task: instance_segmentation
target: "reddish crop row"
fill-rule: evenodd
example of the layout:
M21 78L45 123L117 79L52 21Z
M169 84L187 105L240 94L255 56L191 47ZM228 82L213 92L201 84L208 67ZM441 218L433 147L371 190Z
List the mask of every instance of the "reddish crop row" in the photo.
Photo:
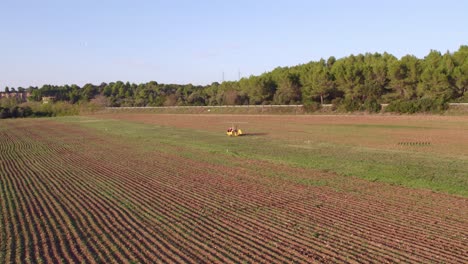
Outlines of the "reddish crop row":
M468 223L468 204L464 198L407 189L350 179L345 182L338 176L255 161L245 161L250 165L243 168L235 168L198 161L156 151L144 153L130 144L96 134L78 127L69 127L49 121L19 121L4 123L9 129L0 131L0 151L1 223L0 262L107 262L126 263L130 261L145 262L208 262L237 263L245 261L258 263L291 262L405 262L416 263L439 262L468 263L467 227ZM290 173L293 177L313 179L334 178L341 182L339 191L329 187L306 186L283 179L269 177L264 171L272 170Z

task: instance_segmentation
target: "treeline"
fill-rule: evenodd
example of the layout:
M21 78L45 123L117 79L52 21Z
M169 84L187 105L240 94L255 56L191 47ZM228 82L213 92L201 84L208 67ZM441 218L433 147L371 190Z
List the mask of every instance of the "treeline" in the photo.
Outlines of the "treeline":
M154 81L140 84L119 81L97 85L87 84L82 87L75 85L67 85L61 86L45 85L41 87L18 88L14 91L31 92L30 100L39 102L43 96L54 96L57 101L65 101L71 104L93 101L108 106L151 106L220 105L303 104L313 109L325 103L333 103L338 110L349 111L364 110L372 112L380 110L380 104L388 103L390 110L400 112L434 111L443 110L447 102L468 102L468 46L461 46L456 52L443 54L433 50L422 60L410 54L399 59L388 53L369 53L349 56L339 59L332 57L292 67L280 67L259 76L251 76L240 80L220 83L215 82L207 86L164 84L160 84Z
M0 106L0 119L9 118L28 117L33 115L33 111L32 111L31 107L27 106L23 107L19 106L15 106L11 108L7 107L4 107Z
M52 104L44 104L37 102L28 102L26 103L16 102L13 100L6 100L2 99L0 102L0 119L11 118L34 117L48 117L61 116L76 115L82 112L89 112L94 108L98 107L94 104L90 103L78 104L71 104L68 102L59 102Z

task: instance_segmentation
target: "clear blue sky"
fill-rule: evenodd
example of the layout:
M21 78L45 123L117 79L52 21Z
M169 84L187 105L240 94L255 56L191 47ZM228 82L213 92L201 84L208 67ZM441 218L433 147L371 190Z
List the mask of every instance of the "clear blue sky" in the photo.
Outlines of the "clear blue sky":
M256 75L280 66L290 66L332 56L338 57L367 52L388 52L400 57L409 53L423 58L432 48L443 52L457 50L459 46L468 44L468 1L459 0L425 1L398 0L388 1L363 0L343 1L284 0L280 1L254 0L219 1L197 0L127 0L0 0L0 87L39 86L46 84L77 84L109 82L119 80L139 83L154 80L161 83L184 83L205 84L221 80L223 70L227 81L237 79L239 68L242 76Z

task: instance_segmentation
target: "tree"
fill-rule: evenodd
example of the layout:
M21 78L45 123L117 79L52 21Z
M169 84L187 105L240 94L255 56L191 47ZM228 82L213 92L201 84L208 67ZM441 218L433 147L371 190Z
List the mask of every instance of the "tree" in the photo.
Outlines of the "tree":
M244 92L240 90L239 82L225 81L225 82L221 83L218 89L218 91L216 95L216 100L218 105L239 105L248 103L248 98Z
M336 87L344 93L346 98L347 97L353 100L357 99L360 100L363 96L362 91L364 86L363 61L364 56L362 55L356 56L352 55L346 58L342 59L335 62L332 68L332 72L335 78Z
M206 98L205 97L202 93L201 91L194 91L188 96L187 101L190 105L200 106L205 105Z
M147 89L144 86L140 88L136 94L135 99L135 106L146 106L149 102L149 101L151 90Z
M453 82L454 94L456 98L465 96L468 91L468 46L461 46L458 51L453 54L453 57L455 64L452 77L453 77Z
M364 81L363 88L361 92L366 99L370 98L375 99L380 98L387 90L390 81L388 77L388 64L397 61L395 57L385 53L383 55L378 53L372 54L369 53L365 55L364 62L363 71Z
M87 101L88 101L95 97L99 92L98 87L90 83L86 84L81 89L81 99Z
M240 95L238 91L234 90L229 90L225 92L224 91L223 98L224 105L235 105L239 104L240 99Z
M328 66L323 59L311 67L310 71L305 74L304 80L303 95L304 95L303 100L305 101L309 101L316 97L320 97L320 103L324 105L324 97L328 96L334 87L334 83L333 76Z
M334 56L330 56L327 61L327 68L330 69L332 68L336 61L336 58Z
M112 86L110 85L108 85L104 87L102 91L102 94L107 97L111 97L112 95Z
M110 103L109 98L106 97L102 95L96 95L92 100L91 98L90 103L98 107L105 107L110 106Z
M163 105L166 106L175 106L177 103L177 98L175 94L171 94L166 97Z
M0 107L0 119L2 119L11 117L10 113L10 109L8 108Z
M416 94L416 89L418 85L421 72L421 67L420 60L414 56L410 55L407 55L398 60L393 61L389 66L389 77L390 81L389 85L391 94L388 96L391 100L393 98L406 99L406 100L414 98Z
M275 93L277 89L277 84L272 78L270 74L266 74L259 76L252 76L248 78L244 78L239 81L239 88L248 98L250 104L255 105L270 103L273 99Z
M216 105L218 104L217 97L217 92L218 94L220 84L218 82L214 82L203 90L205 91L207 98L207 102L206 100L207 105Z
M274 96L274 102L277 104L296 104L302 101L302 96L300 78L299 74L295 73L287 73L278 81L278 87Z
M433 98L437 98L441 97L446 98L451 98L453 90L451 89L450 80L450 72L453 71L453 63L449 54L442 56L440 52L432 50L425 58L423 62L423 68L420 81L418 85L418 96L421 97L428 96Z
M81 99L81 94L80 96L79 91L75 90L71 90L68 94L69 102L73 104L77 102Z
M33 90L32 90L30 98L31 100L36 101L38 102L42 100L42 91L39 89L35 89Z

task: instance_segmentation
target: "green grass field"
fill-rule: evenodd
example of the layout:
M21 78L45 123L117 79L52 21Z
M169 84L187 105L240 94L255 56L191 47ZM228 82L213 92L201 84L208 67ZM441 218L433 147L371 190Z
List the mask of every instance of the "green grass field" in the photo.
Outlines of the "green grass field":
M342 176L362 178L368 180L421 189L429 189L435 191L464 196L468 196L468 157L463 155L448 155L421 150L413 151L407 148L399 149L390 149L344 144L330 141L326 142L284 140L258 135L233 138L228 138L221 132L212 132L201 129L197 130L108 119L98 119L91 117L66 117L53 119L57 121L76 124L134 144L143 150L150 151L156 149L175 153L192 159L218 163L234 167L240 167L251 166L245 161L256 160L285 164L295 167L304 168L311 168L327 172L332 172ZM372 125L334 126L324 126L314 128L329 133L339 133L344 129L353 129L354 133L365 133ZM419 130L428 128L411 125L406 126L387 124L389 125L376 125L376 128L395 129L415 129ZM290 181L300 181L304 184L304 179L297 179L290 177ZM278 177L273 171L263 173ZM285 179L289 175L279 175Z

